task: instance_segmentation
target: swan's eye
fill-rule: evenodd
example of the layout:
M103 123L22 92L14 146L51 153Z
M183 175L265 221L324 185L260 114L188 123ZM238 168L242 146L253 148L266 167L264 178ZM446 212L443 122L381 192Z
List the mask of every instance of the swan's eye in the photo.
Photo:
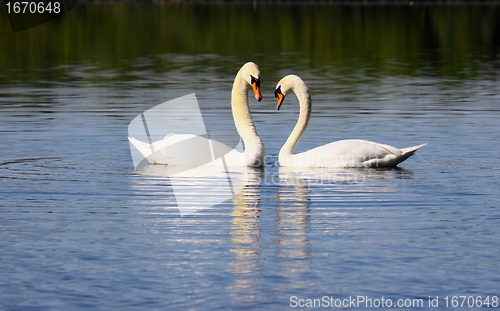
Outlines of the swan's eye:
M260 87L260 78L257 78L251 75L251 84L254 84L255 83L257 87Z
M278 94L281 94L282 96L281 86L280 86L277 88L276 89L274 93L275 98L278 98Z

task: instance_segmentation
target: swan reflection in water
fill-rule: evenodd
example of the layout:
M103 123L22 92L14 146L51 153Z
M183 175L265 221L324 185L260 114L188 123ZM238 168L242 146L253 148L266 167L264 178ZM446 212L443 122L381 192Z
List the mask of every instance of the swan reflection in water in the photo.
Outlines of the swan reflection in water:
M147 165L137 168L136 173L140 177L134 181L134 188L142 190L137 194L145 199L138 203L142 206L151 206L151 209L164 213L171 214L178 212L182 216L193 214L205 209L210 209L230 199L245 188L246 179L252 178L247 176L254 169L241 166L236 166L232 167L224 164L221 159L218 159L220 165L209 164L195 168L179 166Z
M193 212L204 208L209 204L219 201L232 201L232 208L229 219L230 251L233 255L229 264L232 283L228 289L231 293L230 298L234 305L251 304L270 286L266 279L271 268L273 278L279 278L279 282L270 282L274 288L285 294L315 285L307 274L314 270L312 256L321 256L321 245L312 246L311 234L320 234L333 237L329 243L335 243L335 234L340 233L344 230L352 230L352 224L344 218L353 212L349 209L339 209L334 206L340 200L355 200L358 204L364 200L373 198L372 190L394 192L398 190L391 187L392 182L384 182L383 179L408 178L412 172L401 169L354 169L270 168L267 174L261 169L243 167L241 171L234 169L229 172L213 167L174 180L170 177L176 173L175 168L157 165L148 165L138 171L141 175L142 187L158 200L170 196L169 204L171 209L177 208L176 199L183 196ZM312 233L311 221L323 221L322 230ZM177 189L173 189L172 183L177 183ZM314 215L322 218L314 220ZM161 191L166 195L158 196Z
M395 179L407 179L412 178L413 171L397 167L393 168L307 168L279 167L279 179L273 177L272 180L279 180L280 187L294 185L296 193L301 189L308 189L301 197L306 196L312 203L322 205L327 203L329 207L340 200L346 201L359 202L365 200L372 200L385 194L395 193L399 192L400 183L394 182Z
M238 303L255 301L255 297L263 286L263 279L258 277L263 265L262 259L263 251L261 236L262 232L261 223L262 212L261 203L262 198L261 193L261 182L264 177L264 171L261 169L252 169L248 168L246 179L242 179L237 183L235 188L239 190L233 197L233 206L231 214L231 225L230 229L231 241L230 250L234 255L234 259L230 262L231 270L234 276L231 288L231 300Z
M290 289L305 287L302 275L310 270L311 266L308 235L310 227L310 207L309 190L304 182L296 179L292 176L282 176L281 169L278 178L270 174L264 175L260 172L255 172L254 178L249 178L244 189L233 197L234 208L232 213L231 240L231 250L234 254L234 259L231 264L234 281L231 287L231 299L235 305L254 302L258 294L265 290L267 281L260 271L267 271L266 265L272 266L274 277L283 278L284 282L279 282L278 289L288 294ZM261 207L261 202L275 202L275 206L265 204Z

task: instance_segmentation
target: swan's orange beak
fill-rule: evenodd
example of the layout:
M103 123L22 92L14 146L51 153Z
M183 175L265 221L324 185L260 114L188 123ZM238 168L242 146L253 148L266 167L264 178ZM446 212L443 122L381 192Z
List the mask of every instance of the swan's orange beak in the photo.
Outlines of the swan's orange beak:
M257 84L257 82L253 82L251 85L253 90L254 95L256 100L260 102L262 100L262 96L260 88Z
M276 93L276 96L278 99L276 108L279 112L279 110L284 100L284 95L280 93Z

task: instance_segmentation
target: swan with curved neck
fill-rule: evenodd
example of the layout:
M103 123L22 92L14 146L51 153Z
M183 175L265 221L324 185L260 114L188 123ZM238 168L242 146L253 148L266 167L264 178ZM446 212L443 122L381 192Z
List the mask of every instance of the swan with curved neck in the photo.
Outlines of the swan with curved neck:
M255 125L250 112L248 101L248 92L250 85L253 91L255 99L260 102L262 99L260 88L260 73L259 68L254 62L249 62L241 67L236 76L233 85L231 96L231 103L233 118L237 131L244 143L245 147L244 153L246 166L257 167L263 166L265 155L265 148L263 143L256 131Z
M294 91L299 101L300 109L298 120L288 139L279 152L279 160L280 166L291 167L334 167L338 168L353 167L393 167L405 160L426 144L408 148L400 149L391 146L370 141L356 139L336 141L307 151L302 153L295 154L295 150L298 143L307 128L311 115L311 97L308 88L302 79L295 75L288 75L279 81L275 90L275 97L278 99L276 108L279 110L286 96Z
M234 80L231 96L231 106L234 122L238 133L243 141L245 148L243 153L221 142L190 134L170 134L161 140L149 144L131 137L127 138L143 156L148 159L148 163L155 164L186 166L197 166L207 164L207 154L212 154L211 160L214 165L221 164L214 160L220 156L224 157L225 165L257 167L264 166L265 148L261 139L257 134L248 104L248 91L251 86L256 101L261 101L262 97L260 89L260 73L259 68L254 62L248 62L241 67Z

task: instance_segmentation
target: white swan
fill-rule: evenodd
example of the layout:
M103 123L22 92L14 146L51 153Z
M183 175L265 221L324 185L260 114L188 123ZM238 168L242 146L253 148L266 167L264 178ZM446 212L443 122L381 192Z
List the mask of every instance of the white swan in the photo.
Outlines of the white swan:
M260 87L260 73L259 68L254 62L248 62L241 67L234 80L231 98L231 104L234 122L238 133L243 141L245 146L244 152L240 152L225 144L218 141L190 134L169 134L162 139L151 144L140 141L132 137L128 137L129 140L140 153L152 164L176 165L181 166L197 166L209 163L221 165L216 159L224 155L225 165L259 167L264 164L265 148L261 139L257 134L248 104L248 90L251 85L256 100L261 102L262 98Z
M295 75L288 75L279 81L275 90L275 95L278 99L276 108L279 110L286 95L294 91L299 101L300 111L298 120L292 132L279 152L279 160L280 166L289 167L335 167L339 168L354 167L393 167L410 157L418 149L426 145L424 144L418 146L400 149L387 145L364 140L343 140L334 142L321 146L315 148L302 153L294 154L297 145L299 141L306 129L311 116L311 99L308 88L301 78Z

